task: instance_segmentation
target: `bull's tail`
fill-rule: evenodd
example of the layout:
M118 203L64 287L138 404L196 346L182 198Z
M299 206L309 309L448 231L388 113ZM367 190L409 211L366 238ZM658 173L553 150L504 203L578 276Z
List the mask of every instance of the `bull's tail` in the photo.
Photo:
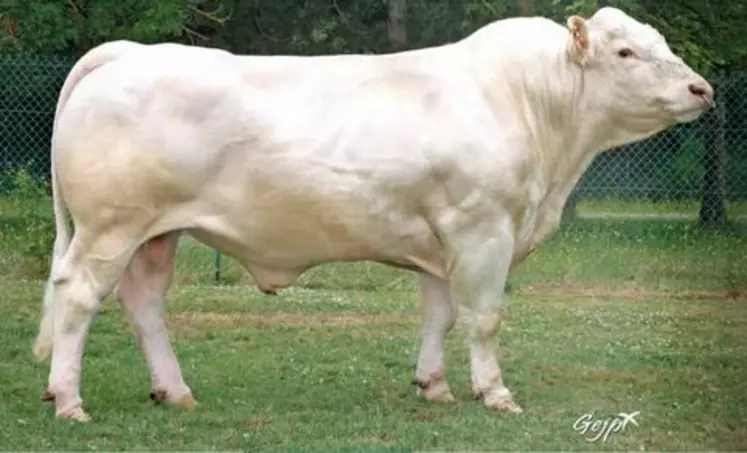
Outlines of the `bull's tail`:
M54 302L54 282L57 277L59 268L65 256L71 241L71 230L65 203L60 190L58 178L55 169L55 137L60 116L71 94L81 80L96 69L129 51L143 45L128 41L113 41L94 48L81 57L76 63L68 74L60 92L54 118L51 148L51 183L56 233L54 242L50 273L45 288L40 326L33 348L34 355L39 359L46 359L52 351L54 332L54 315L56 308Z

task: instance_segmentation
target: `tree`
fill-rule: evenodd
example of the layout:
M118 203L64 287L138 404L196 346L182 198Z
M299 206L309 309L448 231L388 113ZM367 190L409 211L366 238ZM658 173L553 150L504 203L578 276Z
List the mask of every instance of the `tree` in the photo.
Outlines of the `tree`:
M7 54L26 54L47 55L51 54L78 55L96 45L109 40L128 39L145 43L164 41L188 41L198 38L208 39L197 30L202 22L223 24L230 16L218 5L211 11L203 9L209 2L198 0L35 0L0 0L0 22L5 32L0 38L0 52Z
M388 29L388 37L391 44L398 48L404 47L407 42L407 29L406 22L407 0L389 0Z

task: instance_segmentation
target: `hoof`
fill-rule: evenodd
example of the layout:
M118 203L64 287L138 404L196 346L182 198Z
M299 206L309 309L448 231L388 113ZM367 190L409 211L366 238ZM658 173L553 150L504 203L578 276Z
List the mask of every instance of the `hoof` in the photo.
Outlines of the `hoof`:
M473 386L472 391L473 398L476 400L481 399L483 396L483 392Z
M519 414L523 412L522 408L514 401L511 392L503 385L500 372L498 372L490 378L485 386L479 386L473 375L472 384L472 392L475 399L483 399L485 407L492 410Z
M414 378L410 383L417 386L417 395L423 397L429 401L443 403L448 403L456 400L450 390L448 385L442 373L435 373L428 379Z
M171 404L176 407L179 407L186 410L193 410L197 408L198 404L197 402L191 393L189 393L172 402Z
M270 295L275 296L282 287L283 286L273 284L270 284L266 285L258 285L258 287L259 291L265 295Z
M424 397L428 401L439 403L450 403L455 401L454 396L448 388L437 393L433 391L428 390L424 390L418 389L418 395Z
M155 390L150 393L150 399L156 404L160 404L164 402L169 402L173 406L188 410L192 410L196 408L198 404L190 392L176 399L171 399L165 390Z
M504 397L495 398L491 399L486 397L484 404L488 409L517 414L522 413L523 409L515 402L511 396L502 396Z
M90 415L85 412L79 405L70 410L56 415L57 419L69 419L84 423L87 423L91 421Z
M151 401L158 405L159 404L164 403L162 402L167 401L168 397L167 392L164 390L155 390L150 393L149 397Z

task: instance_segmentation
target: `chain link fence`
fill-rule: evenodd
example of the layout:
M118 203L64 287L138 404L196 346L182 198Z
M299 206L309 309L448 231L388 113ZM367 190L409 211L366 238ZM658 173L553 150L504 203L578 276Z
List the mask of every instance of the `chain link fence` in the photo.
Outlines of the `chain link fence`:
M600 218L617 221L645 218L705 218L716 222L744 220L747 213L747 81L747 73L735 73L716 82L718 107L696 122L672 128L647 140L611 151L598 157L575 189L566 209L567 219L589 219ZM49 147L55 106L60 87L73 62L73 58L21 56L0 56L0 149L0 201L12 190L16 182L10 175L18 169L25 169L32 179L48 180L49 162ZM187 244L181 248L178 272L184 281L237 281L245 278L245 274L234 262L223 259L214 251L187 238ZM52 211L50 202L39 205L39 211ZM577 228L578 221L570 221L565 228Z

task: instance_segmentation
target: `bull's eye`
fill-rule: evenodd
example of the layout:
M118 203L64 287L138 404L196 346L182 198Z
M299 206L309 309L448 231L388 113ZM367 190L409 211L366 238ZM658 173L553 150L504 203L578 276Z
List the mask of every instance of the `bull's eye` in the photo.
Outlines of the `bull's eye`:
M622 58L626 58L630 57L634 55L634 53L631 49L627 48L623 48L618 51L618 55Z

